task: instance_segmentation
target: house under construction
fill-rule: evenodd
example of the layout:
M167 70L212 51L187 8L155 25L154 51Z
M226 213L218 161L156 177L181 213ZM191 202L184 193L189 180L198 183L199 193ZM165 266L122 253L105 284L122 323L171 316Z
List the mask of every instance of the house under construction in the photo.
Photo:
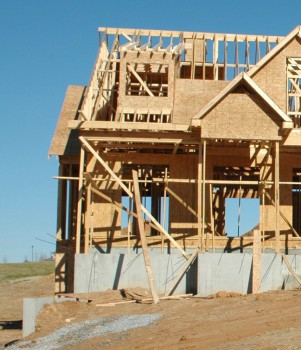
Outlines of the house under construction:
M99 50L88 86L69 86L51 145L49 154L59 156L56 268L56 292L83 292L145 284L145 268L139 254L147 248L150 252L153 275L158 291L175 290L206 295L219 289L248 292L252 286L251 275L252 256L248 253L256 242L259 259L259 290L276 289L293 283L284 271L283 258L291 269L298 270L298 250L301 245L301 45L301 27L298 27L285 37L277 36L231 34L112 28L99 28ZM255 212L257 219L246 231L243 226ZM271 278L264 272L273 265L277 271ZM227 276L225 285L221 285L221 276ZM234 287L238 280L241 287Z

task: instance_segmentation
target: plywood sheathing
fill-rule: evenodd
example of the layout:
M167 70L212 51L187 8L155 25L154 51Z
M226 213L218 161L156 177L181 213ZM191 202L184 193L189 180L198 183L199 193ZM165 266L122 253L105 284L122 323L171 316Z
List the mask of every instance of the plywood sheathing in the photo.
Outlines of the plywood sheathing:
M281 46L281 50L278 50L275 54L271 56L268 62L260 66L260 68L252 70L248 73L252 78L255 83L264 91L269 95L272 100L285 112L287 108L287 92L286 88L287 84L287 57L300 57L301 39L299 35L297 35L288 42L286 46L278 45Z
M78 138L78 131L71 131L68 127L68 122L77 118L78 112L81 106L85 91L85 87L81 86L68 86L62 108L51 144L49 151L49 155L57 155L64 156L76 155L79 153L80 145Z

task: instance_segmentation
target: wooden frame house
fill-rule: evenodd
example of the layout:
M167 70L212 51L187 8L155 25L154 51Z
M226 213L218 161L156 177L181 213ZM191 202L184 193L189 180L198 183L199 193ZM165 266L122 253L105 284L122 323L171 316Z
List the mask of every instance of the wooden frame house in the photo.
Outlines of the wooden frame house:
M164 254L174 247L188 258L187 249L194 247L201 251L240 250L253 247L252 229L230 237L226 229L228 199L256 199L258 204L258 221L254 227L261 233L262 250L271 249L277 252L300 248L301 214L301 27L297 27L287 37L112 28L99 28L99 50L89 86L69 86L51 145L49 154L59 156L58 191L57 252L57 276L65 285L58 290L71 291L74 254L88 254L94 249L105 254L121 247L130 252L141 245L137 221L137 206L134 197L133 171L138 174L143 224L148 246L158 248Z

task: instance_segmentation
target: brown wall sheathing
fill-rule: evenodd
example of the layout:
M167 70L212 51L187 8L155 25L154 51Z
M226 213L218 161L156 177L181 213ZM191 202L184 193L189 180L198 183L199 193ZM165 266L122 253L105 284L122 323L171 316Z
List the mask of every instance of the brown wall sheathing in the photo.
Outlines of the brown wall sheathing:
M228 82L222 81L197 80L183 79L177 79L176 83L175 92L175 100L174 109L173 122L177 124L188 124L195 115L217 94L226 86L227 86Z
M287 102L287 89L286 91L287 81L286 69L287 63L287 58L292 57L300 57L301 45L301 39L296 37L282 50L265 65L252 78L255 82L284 112L286 112Z
M81 86L68 86L63 104L56 128L51 144L49 151L49 155L74 155L79 154L79 150L80 148L78 138L78 134L76 130L70 130L68 127L68 121L75 119L78 111L82 102L85 87Z
M235 139L260 140L275 140L280 139L279 132L280 122L276 115L276 113L262 101L263 100L256 95L243 93L232 93L227 96L210 112L201 120L202 136L206 138Z

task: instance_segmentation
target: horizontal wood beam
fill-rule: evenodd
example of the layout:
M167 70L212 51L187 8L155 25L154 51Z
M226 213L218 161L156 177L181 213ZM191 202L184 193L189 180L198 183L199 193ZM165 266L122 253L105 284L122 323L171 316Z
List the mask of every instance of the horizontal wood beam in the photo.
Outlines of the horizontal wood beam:
M180 38L190 39L194 38L199 39L203 39L220 40L234 41L243 42L247 40L250 42L254 41L263 42L267 42L267 39L270 43L277 42L283 39L283 36L252 35L244 34L234 34L212 33L193 32L187 31L181 31L161 30L139 29L139 35L142 36L170 37L177 38L182 37ZM100 32L104 32L110 35L114 35L119 32L120 33L129 39L131 35L137 35L138 29L120 28L113 28L99 27L98 30Z
M110 129L135 130L139 130L162 131L176 131L187 132L190 128L190 124L180 124L166 123L136 122L138 123L132 122L127 122L105 121L85 121L73 120L68 122L68 128L73 129L79 129L83 130L98 129L103 130Z

